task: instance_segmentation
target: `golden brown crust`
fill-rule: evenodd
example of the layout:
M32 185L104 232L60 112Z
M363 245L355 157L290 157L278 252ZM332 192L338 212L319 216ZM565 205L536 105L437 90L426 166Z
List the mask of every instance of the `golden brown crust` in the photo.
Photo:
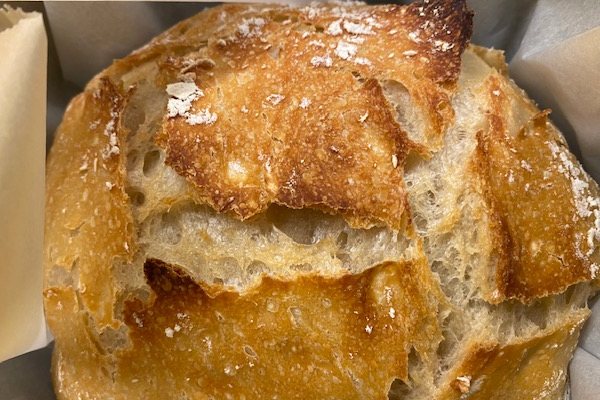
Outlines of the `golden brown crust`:
M105 388L108 396L112 390L109 385L110 373L104 366L108 364L106 355L101 351L102 347L95 343L89 333L86 314L80 311L76 292L70 287L46 290L44 294L47 320L55 337L63 337L68 339L55 342L52 359L52 368L53 384L56 396L60 400L81 398L83 394L87 394L87 398L101 397L97 388ZM124 388L122 392L126 395L128 389Z
M457 364L448 374L448 378L441 386L441 390L436 399L443 400L458 399L487 400L505 399L518 400L541 400L562 398L566 380L568 363L576 346L580 330L589 314L588 310L580 310L572 313L562 325L546 329L540 334L527 340L517 340L508 344L502 344L484 339L473 341L466 349L465 353Z
M52 286L56 276L72 274L70 285L78 286L80 300L99 326L114 325L112 301L106 301L116 296L110 267L115 259L130 260L135 249L133 233L133 224L128 197L125 193L124 158L122 146L124 140L120 122L120 114L125 100L109 80L103 79L96 90L84 92L72 101L58 130L47 164L47 187L45 236L47 245L45 254L46 272L46 287Z
M493 301L503 298L517 298L524 301L562 292L573 284L595 278L597 267L598 253L594 244L598 217L594 212L599 194L598 186L581 168L576 159L567 151L565 142L547 119L548 112L539 113L512 135L507 120L512 88L500 77L492 75L488 81L488 86L491 108L488 116L489 130L478 136L478 157L488 188L486 192L492 213L495 217L496 247L499 261L495 272L498 294Z
M237 104L210 108L220 116L228 111L239 115L203 128L188 125L184 120L168 120L160 143L166 145L168 157L166 162L196 185L199 198L210 204L218 211L232 211L245 219L263 210L272 202L296 208L320 206L343 213L357 220L384 222L399 230L404 224L406 201L402 178L402 168L394 165L392 159L394 154L400 164L407 153L405 140L389 112L382 103L381 89L374 80L359 84L349 72L332 82L327 79L332 74L321 70L322 76L314 80L323 91L323 96L317 99L313 96L315 110L303 110L299 105L302 100L301 93L293 94L291 89L284 91L289 100L275 106L266 103L271 92L278 93L283 91L264 89L263 102L257 110L248 104L249 114L239 112L245 105L243 96L237 97L238 88L221 80L218 92L208 88L204 90L207 103L217 96L224 96ZM302 92L305 88L304 82L297 82L292 73L285 81ZM339 112L334 108L339 99L343 99L348 112ZM360 123L361 115L369 115L366 121ZM278 108L290 108L287 113L281 113ZM317 104L322 105L324 111L317 111ZM240 79L239 75L231 75L229 79ZM264 85L257 81L257 90ZM281 127L291 127L286 133ZM248 71L251 77L257 71ZM190 161L195 165L188 170Z
M441 339L436 315L440 293L424 260L414 263L385 263L359 274L338 278L305 277L288 282L265 278L262 284L250 293L221 292L211 296L181 270L156 260L148 260L145 267L148 282L154 293L152 303L131 302L127 306L124 319L129 328L130 346L115 352L115 362L99 354L92 341L84 337L57 344L57 359L63 351L71 356L69 365L62 365L69 380L61 380L60 369L55 385L59 394L67 398L82 391L94 379L114 381L105 388L105 395L115 395L119 398L160 398L165 395L161 383L168 382L179 391L171 397L184 394L189 398L218 398L227 393L235 398L245 396L253 398L307 398L386 399L390 385L395 378L407 379L409 351L413 348L425 362L431 362L435 348ZM65 307L71 309L69 326L79 326L75 335L80 335L86 314L77 312L76 300L70 289L47 292L47 307L50 315L57 315ZM101 360L111 366L110 371L98 371L93 365ZM73 382L73 368L83 373L78 383ZM58 325L56 333L64 334Z
M159 362L167 363L165 373L183 377L178 371L192 367L175 354L165 357L173 346L182 350L190 360L203 360L203 364L210 367L194 372L190 383L182 380L175 385L193 398L198 393L216 397L228 392L235 398L243 395L255 398L361 398L384 399L394 378L407 379L408 353L413 346L424 357L429 357L440 337L436 315L435 293L428 293L422 286L435 287L425 263L407 264L386 263L359 274L336 279L315 277L300 278L292 282L284 282L266 278L258 288L242 296L236 293L222 292L212 297L182 273L173 273L171 267L149 260L146 264L146 272L150 285L156 293L156 299L151 306L137 309L132 305L126 313L126 320L131 329L132 346L119 360L119 379L147 379L156 374L151 367ZM164 315L165 321L157 321L151 314ZM149 349L147 343L154 343Z
M217 37L209 38L207 48L179 59L173 57L163 66L181 73L193 73L194 84L203 92L193 99L189 112L167 115L158 142L167 152L167 163L196 186L198 198L220 211L230 211L244 219L263 211L270 203L277 203L294 208L315 207L342 213L357 227L384 223L398 230L404 226L406 218L406 197L402 176L405 158L412 150L426 154L440 146L442 134L452 119L447 90L454 86L459 72L460 56L468 40L471 16L463 3L432 2L422 7L408 6L355 7L345 11L327 5L307 11L277 7L230 15L231 22ZM385 98L380 81L396 81L405 86L425 118L424 143L412 142L396 120L394 110ZM394 51L390 52L389 39L394 41ZM430 23L434 14L438 24Z
M412 32L416 35L410 35L409 39L415 42L413 38L417 38L418 47L430 61L419 60L426 63L426 73L432 81L452 86L456 81L460 72L461 56L471 38L473 12L469 10L465 1L435 1L415 2L406 8L407 14L413 16L406 19L408 24L412 23Z

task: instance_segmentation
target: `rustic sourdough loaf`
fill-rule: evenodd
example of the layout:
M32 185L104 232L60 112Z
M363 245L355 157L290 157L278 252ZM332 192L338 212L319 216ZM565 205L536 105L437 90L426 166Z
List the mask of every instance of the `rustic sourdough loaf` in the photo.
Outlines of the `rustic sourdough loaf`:
M418 2L408 6L318 5L301 8L267 5L228 5L211 8L179 24L96 76L68 107L48 159L46 225L45 305L49 324L56 338L53 361L54 386L59 399L294 399L559 399L563 394L568 363L588 312L586 302L596 289L600 211L598 188L570 153L561 134L509 78L501 52L468 45L472 17L463 0Z

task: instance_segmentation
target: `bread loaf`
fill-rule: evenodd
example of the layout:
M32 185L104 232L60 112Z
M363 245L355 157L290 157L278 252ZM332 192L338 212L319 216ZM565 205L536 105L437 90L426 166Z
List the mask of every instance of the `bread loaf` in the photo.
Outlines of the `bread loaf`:
M269 5L222 5L207 10L179 24L97 75L71 102L56 135L47 163L45 305L48 322L56 339L52 370L58 399L557 399L563 395L568 363L588 313L587 300L597 289L600 230L599 186L585 173L548 117L509 79L502 52L469 45L472 15L462 0L434 0L408 5L325 4L298 8Z

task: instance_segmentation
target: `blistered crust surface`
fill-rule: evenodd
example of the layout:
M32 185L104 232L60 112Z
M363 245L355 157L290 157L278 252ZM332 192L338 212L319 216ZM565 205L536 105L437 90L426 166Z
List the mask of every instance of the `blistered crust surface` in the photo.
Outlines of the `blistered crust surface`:
M519 118L506 111L512 108L510 102L516 97L515 88L499 75L491 74L486 82L490 107L488 118L488 129L478 135L478 159L489 190L487 194L495 221L493 228L497 235L496 246L499 256L496 272L496 282L498 293L507 298L517 298L523 301L563 292L566 288L575 283L596 278L599 268L598 241L600 237L600 210L598 186L584 171L576 158L570 153L564 140L547 118L548 112L537 112L521 125L514 125Z
M116 298L115 283L110 268L115 260L130 261L135 250L134 229L129 200L125 193L124 158L121 145L124 141L120 124L120 113L124 106L124 98L109 80L99 80L99 86L76 97L70 104L58 133L48 161L45 238L46 242L45 257L45 287L69 285L77 289L81 304L99 326L115 326L113 304Z
M477 400L497 400L509 398L516 400L533 400L558 399L563 397L566 378L568 374L567 367L570 360L582 327L589 314L588 310L580 310L569 315L567 320L560 326L547 329L535 337L506 345L483 339L471 343L448 376L448 380L442 384L441 389L436 398L440 400L468 399Z
M408 379L408 354L415 351L429 367L434 360L431 354L441 338L436 316L440 306L440 293L423 259L414 263L384 263L358 274L338 278L306 277L290 282L266 278L259 287L243 296L232 292L210 293L212 288L200 286L179 268L151 259L144 264L146 278L154 293L150 302L144 303L137 300L128 302L123 317L129 328L130 345L111 354L99 350L100 343L87 333L87 317L78 311L78 301L72 288L50 290L46 294L46 305L55 334L71 338L58 346L54 354L54 384L60 398L75 398L83 393L97 394L95 387L101 387L102 395L117 399L138 398L198 398L244 397L261 398L277 396L285 398L387 399L388 390L395 378ZM56 316L66 311L66 319L57 321ZM165 381L173 391L165 392Z
M196 53L170 59L168 65L182 82L171 82L172 88L187 88L183 93L174 91L158 142L167 152L167 163L196 186L197 196L220 212L229 211L244 219L263 211L269 204L276 203L293 208L315 207L342 213L355 226L366 227L382 223L397 229L404 227L406 216L406 196L402 176L406 156L413 151L427 154L438 147L444 130L453 119L448 96L458 76L461 53L470 35L470 14L462 6L436 5L402 7L394 6L344 8L327 6L302 10L283 8L248 9L224 8L220 16L228 25ZM420 126L402 125L397 121L396 110L384 95L383 82L395 82L405 88L417 111ZM177 39L195 41L194 34L185 34ZM419 129L420 142L409 139Z
M397 378L408 379L408 354L412 348L426 360L440 338L436 315L439 301L430 273L425 263L385 263L358 274L335 279L316 277L300 278L293 282L284 282L267 278L254 290L242 296L236 293L224 292L213 296L176 268L155 260L150 260L145 265L146 275L156 297L151 306L131 302L126 313L126 320L131 329L132 347L119 354L117 381L157 382L155 385L140 385L138 393L154 398L161 392L161 382L174 380L172 385L192 399L198 396L265 398L303 398L386 399L391 382ZM201 368L191 370L186 359L200 361ZM165 360L164 353L178 353ZM157 320L153 315L164 315L165 319ZM152 367L160 364L164 366L159 371Z

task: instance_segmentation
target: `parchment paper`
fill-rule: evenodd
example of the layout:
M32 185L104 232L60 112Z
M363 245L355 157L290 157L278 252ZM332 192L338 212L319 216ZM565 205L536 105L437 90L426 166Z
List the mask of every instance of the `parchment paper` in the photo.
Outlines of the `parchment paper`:
M511 74L524 89L543 106L552 108L553 112L551 118L563 126L565 133L572 135L570 145L578 147L582 157L583 164L596 180L600 180L600 1L595 0L561 1L540 0L533 11L527 31L517 52L511 63Z
M24 13L6 8L0 11L0 256L0 361L45 346L48 342L42 304L42 260L44 189L47 42L42 17L40 13Z
M552 119L566 135L573 151L580 156L585 168L599 181L600 173L600 1L592 0L470 0L470 5L476 13L473 42L506 50L513 79L544 108L553 108ZM69 3L45 2L45 8L63 73L63 81L56 83L55 88L78 86L80 90L92 76L117 58L125 55L179 20L194 14L208 3ZM571 364L570 375L572 400L600 400L600 301L594 304L592 316L582 333L580 345ZM59 121L64 109L64 102L54 101L48 105L51 114L49 120Z

